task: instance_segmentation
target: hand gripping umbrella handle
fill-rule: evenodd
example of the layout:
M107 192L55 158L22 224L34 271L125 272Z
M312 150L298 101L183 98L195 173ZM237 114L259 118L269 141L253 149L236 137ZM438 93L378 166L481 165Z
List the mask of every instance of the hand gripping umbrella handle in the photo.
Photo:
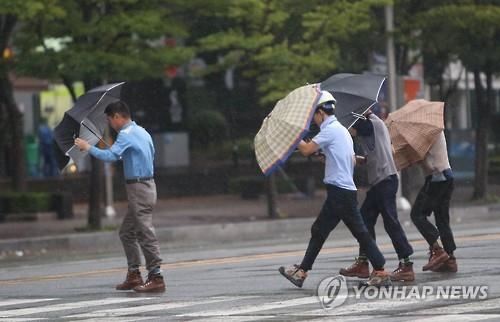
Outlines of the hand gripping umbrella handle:
M91 129L83 122L81 124L86 128L95 136L101 141L108 147L110 147L110 145L105 141L97 134Z

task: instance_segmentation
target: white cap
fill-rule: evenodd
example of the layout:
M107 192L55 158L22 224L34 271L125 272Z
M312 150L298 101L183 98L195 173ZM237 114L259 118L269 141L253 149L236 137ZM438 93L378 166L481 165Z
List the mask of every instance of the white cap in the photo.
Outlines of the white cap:
M323 107L326 108L330 108L330 106L333 110L335 108L336 100L330 92L326 91L322 90L324 91L321 91L321 96L318 101L317 106L323 105L323 104L327 103L331 103L331 105L329 104Z

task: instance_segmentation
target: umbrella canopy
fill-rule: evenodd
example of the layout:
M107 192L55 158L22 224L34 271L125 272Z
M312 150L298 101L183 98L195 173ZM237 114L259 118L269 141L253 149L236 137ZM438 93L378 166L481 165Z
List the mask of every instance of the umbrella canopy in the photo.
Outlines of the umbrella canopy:
M335 114L340 123L348 129L370 108L378 102L380 93L384 90L385 76L370 74L356 74L342 73L331 76L320 84L322 90L326 90L333 94L336 100Z
M255 152L258 164L265 175L271 174L277 167L285 162L308 130L318 100L320 96L320 91L317 85L307 85L296 89L291 92L284 98L278 101L274 108L263 121L262 125L254 140Z
M77 162L87 155L87 152L80 151L74 144L75 137L79 137L87 141L92 145L96 144L102 139L107 123L106 116L103 112L107 105L120 99L121 88L124 82L119 83L108 84L93 89L79 97L72 108L66 111L61 122L54 128L54 139L61 152L57 157L59 168L62 169L67 165L70 158Z
M421 99L413 100L394 112L390 113L386 121L394 150L394 158L397 168L400 170L416 162L423 160L430 148L444 128L444 120L443 116L444 110L444 102L432 102Z

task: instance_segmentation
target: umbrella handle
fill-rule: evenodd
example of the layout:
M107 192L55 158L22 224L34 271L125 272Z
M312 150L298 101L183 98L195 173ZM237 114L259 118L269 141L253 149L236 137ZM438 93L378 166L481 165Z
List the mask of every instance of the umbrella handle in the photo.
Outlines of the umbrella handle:
M364 115L353 112L350 113L355 117L359 119L365 120L367 119L365 115L364 117Z

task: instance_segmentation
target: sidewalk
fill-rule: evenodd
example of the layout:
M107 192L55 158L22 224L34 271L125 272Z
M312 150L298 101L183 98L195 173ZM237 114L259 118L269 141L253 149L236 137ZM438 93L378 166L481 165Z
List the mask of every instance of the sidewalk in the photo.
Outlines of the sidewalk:
M267 207L265 195L255 200L244 200L235 195L223 195L196 197L187 197L159 200L154 212L154 222L160 242L175 245L187 243L221 242L235 240L248 240L273 237L277 234L284 234L288 231L301 231L307 233L312 222L318 213L325 198L325 191L317 190L314 198L308 199L296 194L279 195L277 202L279 212L285 217L277 220L270 220L267 215ZM121 249L117 231L127 207L125 202L115 203L116 218L103 218L104 231L94 232L81 232L87 221L87 204L75 204L75 218L67 220L57 220L54 213L39 214L37 221L21 222L6 222L0 224L0 259L16 256L33 255L42 255L48 252L67 251L76 253L81 252L94 252L98 253ZM469 186L455 190L451 212L452 223L471 221L500 219L500 203L482 204L474 204L467 201L470 195ZM399 213L401 222L405 225L411 225L408 211ZM360 204L364 198L365 190L360 190L358 196Z

